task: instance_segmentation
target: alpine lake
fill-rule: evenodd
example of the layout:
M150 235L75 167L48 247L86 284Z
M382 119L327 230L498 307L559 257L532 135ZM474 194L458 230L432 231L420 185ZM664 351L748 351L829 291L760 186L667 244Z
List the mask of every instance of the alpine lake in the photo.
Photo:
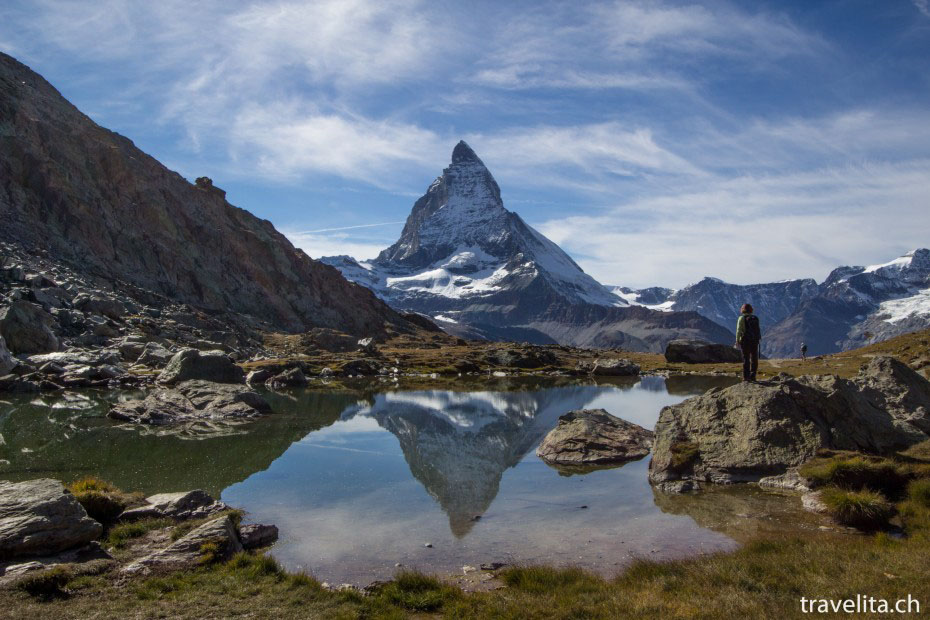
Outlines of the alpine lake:
M756 533L818 528L818 518L801 510L800 498L747 486L713 489L696 494L668 495L653 491L647 480L649 457L617 467L589 470L554 469L535 456L535 448L563 414L574 409L597 408L652 429L662 408L734 380L728 377L671 376L646 376L630 380L480 378L436 389L408 388L389 382L366 382L266 393L275 413L244 425L174 429L120 424L105 417L110 403L138 393L88 390L5 396L0 400L0 479L19 480L49 477L67 482L86 476L99 477L127 490L150 494L199 488L246 512L245 522L276 523L281 537L270 551L286 568L305 571L323 581L361 585L391 577L400 566L441 574L457 574L490 563L578 566L610 577L635 558L669 559L733 549Z

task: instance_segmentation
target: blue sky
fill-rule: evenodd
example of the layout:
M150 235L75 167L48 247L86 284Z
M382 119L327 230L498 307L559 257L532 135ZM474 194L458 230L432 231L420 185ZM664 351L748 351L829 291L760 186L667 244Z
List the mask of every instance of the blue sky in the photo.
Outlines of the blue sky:
M707 274L742 283L811 276L822 279L834 265L884 262L911 248L930 246L930 4L927 0L755 2L472 2L357 0L309 2L5 0L0 7L0 49L33 67L94 120L133 139L137 145L186 177L211 176L231 202L271 221L313 256L344 253L365 259L395 241L413 202L448 163L453 145L464 137L488 165L501 187L506 206L565 248L592 276L608 284L682 286Z

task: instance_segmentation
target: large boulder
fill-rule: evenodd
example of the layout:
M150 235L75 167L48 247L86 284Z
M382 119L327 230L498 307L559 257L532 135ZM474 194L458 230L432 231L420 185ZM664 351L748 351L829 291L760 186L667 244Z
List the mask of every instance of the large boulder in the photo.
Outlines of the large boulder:
M127 565L120 571L124 574L133 575L148 574L154 571L175 570L197 566L207 560L221 560L229 557L243 549L237 535L235 525L229 516L222 516L201 525L168 546Z
M124 303L120 301L106 296L100 293L83 293L78 295L73 299L72 303L75 307L88 314L95 314L104 316L114 319L119 319L126 314L126 307Z
M636 376L640 374L640 366L630 360L624 359L617 359L613 360L597 360L590 373L596 376Z
M650 465L650 481L659 484L680 480L703 481L716 483L757 482L763 477L779 475L811 458L822 448L881 453L922 441L930 437L930 383L904 364L891 358L874 358L852 381L833 376L780 377L776 380L756 383L741 383L725 389L715 388L702 395L663 409L657 423L653 459Z
M590 465L615 463L638 459L648 454L653 442L653 433L645 428L618 418L601 409L575 410L560 416L557 427L548 433L536 450L536 454L545 462L562 465Z
M232 359L224 352L219 350L202 352L196 349L188 348L180 351L174 355L157 378L157 382L168 385L190 380L201 380L222 383L243 383L245 378L244 371L234 363Z
M174 354L157 342L147 342L139 355L135 360L135 364L140 365L157 368L164 368L170 361Z
M364 359L351 360L343 365L342 374L346 376L372 376L377 375L381 372L382 368L381 364L377 360L362 358Z
M15 300L7 307L0 310L0 334L4 339L9 350L14 354L31 354L51 352L59 350L59 341L52 329L54 318L40 306L23 300Z
M219 421L232 422L249 420L270 412L270 406L262 396L243 385L223 384L196 380L181 383L171 389L162 389L151 392L143 399L118 403L109 410L108 417L118 420L151 425L168 425L184 423Z
M29 555L48 555L85 544L103 534L101 524L90 518L79 502L58 481L50 479L38 479L22 482L0 481L0 560Z
M18 363L7 348L4 340L2 336L0 336L0 376L4 376L11 372Z
M671 341L666 345L665 356L666 361L670 363L690 363L694 364L711 363L725 363L740 362L742 358L741 352L731 346L707 342L699 340L691 340L680 339Z
M488 365L509 368L518 368L531 369L554 365L558 365L560 361L557 355L548 349L537 348L529 349L502 349L489 351L485 357L485 361Z

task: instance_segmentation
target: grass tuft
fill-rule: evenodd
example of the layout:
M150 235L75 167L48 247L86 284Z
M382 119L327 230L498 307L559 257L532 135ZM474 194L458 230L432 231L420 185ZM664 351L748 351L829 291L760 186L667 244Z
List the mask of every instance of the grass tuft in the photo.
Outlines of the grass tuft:
M64 567L58 566L53 568L40 570L27 574L16 583L16 587L34 597L43 600L66 597L67 593L64 588L73 577L72 573Z
M108 482L92 477L86 477L69 484L67 488L84 508L90 517L102 523L107 524L114 522L117 518L132 502L133 498Z
M930 508L930 478L923 478L912 481L908 486L908 496L911 501L916 503L925 508Z
M461 595L461 591L451 586L444 584L434 577L428 576L416 571L403 571L398 573L392 581L385 584L376 591L375 597L380 603L400 607L407 610L419 612L433 612L441 609L447 603L458 599Z
M151 518L132 522L122 523L113 526L109 531L107 535L107 543L111 546L118 549L122 549L132 540L143 536L147 533L151 531L171 526L173 521L166 518Z
M868 457L860 455L850 456L848 452L813 458L799 468L800 475L812 481L815 486L834 486L849 490L867 489L882 493L889 497L896 497L902 493L908 482L908 476L901 466L893 461L879 457Z
M895 513L894 507L879 493L870 490L852 491L835 487L827 487L821 493L821 498L833 518L841 524L866 530L880 529L887 526L890 519Z

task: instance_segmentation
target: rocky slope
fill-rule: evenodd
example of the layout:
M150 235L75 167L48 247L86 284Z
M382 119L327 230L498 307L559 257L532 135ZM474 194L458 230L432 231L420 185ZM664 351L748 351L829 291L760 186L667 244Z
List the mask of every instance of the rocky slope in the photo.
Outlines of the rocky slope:
M508 340L659 351L668 340L684 336L724 342L733 338L728 331L694 313L662 314L648 309L632 307L589 276L555 244L525 223L520 216L504 208L498 185L481 160L468 145L461 141L452 152L452 162L414 205L399 240L370 262L360 263L348 256L328 257L321 260L340 269L347 278L369 287L396 308L430 314L445 330L456 335Z
M66 263L82 274L124 289L142 304L166 299L215 314L236 314L273 329L298 332L314 327L335 328L361 336L382 333L386 323L405 327L406 322L365 288L346 281L337 270L312 260L294 246L269 223L227 203L224 192L202 177L194 185L135 147L130 140L99 126L69 103L44 79L8 55L0 54L0 221L0 238L30 253Z
M930 249L917 249L885 264L870 266L838 267L819 285L813 278L752 285L736 285L709 277L677 291L655 287L639 290L611 286L613 294L632 304L665 311L694 311L729 329L733 329L742 303L751 303L762 320L764 335L761 352L770 357L798 356L801 342L808 344L810 356L847 350L882 341L892 337L930 327Z

